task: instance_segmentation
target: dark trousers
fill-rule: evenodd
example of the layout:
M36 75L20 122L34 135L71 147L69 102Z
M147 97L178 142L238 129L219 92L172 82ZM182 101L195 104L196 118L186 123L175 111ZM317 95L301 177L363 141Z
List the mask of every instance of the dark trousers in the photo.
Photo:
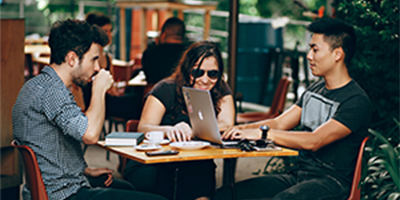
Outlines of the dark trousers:
M131 190L136 190L136 188L130 183L126 181L117 179L113 179L113 182L107 187L110 188L116 189ZM93 189L94 188L99 187L106 188L105 184L104 184L108 177L106 176L92 177L86 176L89 182Z
M276 174L259 177L246 180L236 183L236 191L237 199L258 200L262 199L285 200L311 200L309 199L318 200L338 200L347 199L350 192L350 185L341 183L337 180L329 175L323 174L312 173L304 171L297 171L289 174ZM216 191L215 200L232 199L231 191L229 187L224 187Z
M68 200L81 200L91 199L95 200L99 199L99 200L103 199L122 200L128 199L159 200L166 200L163 197L152 194L136 191L134 186L128 182L122 180L114 179L112 183L107 187L104 184L108 176L91 177L87 176L87 177L92 188L81 188L78 193L68 198Z
M192 200L201 197L212 197L215 189L215 165L213 160L192 161L155 164L146 165L129 159L125 168L124 175L124 179L133 184L138 191L144 191L159 194L171 200Z
M97 187L99 188L81 188L78 192L78 193L68 198L68 200L104 200L129 200L133 199L142 200L167 200L163 197L152 194L137 191L127 190L108 188L101 188Z

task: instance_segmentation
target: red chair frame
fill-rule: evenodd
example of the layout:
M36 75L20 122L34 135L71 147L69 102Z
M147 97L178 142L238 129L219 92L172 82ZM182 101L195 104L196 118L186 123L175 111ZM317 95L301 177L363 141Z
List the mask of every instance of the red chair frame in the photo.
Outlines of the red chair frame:
M16 147L19 151L23 159L23 162L25 170L25 178L27 187L30 191L32 200L47 200L49 199L47 193L42 177L41 172L39 168L35 154L31 148L29 146L25 145L17 145L15 140L13 140L11 144L12 146Z
M138 127L139 123L139 120L128 120L125 127L126 127L126 132L137 132ZM127 159L126 157L122 157L120 160L120 163L119 168L118 168L122 176L123 176L124 169L127 161Z
M286 101L286 97L290 83L291 82L288 77L285 77L285 76L281 78L275 91L274 97L270 108L267 112L256 112L238 113L236 119L236 123L241 124L246 123L263 120L273 118L279 115L283 112L285 105Z
M363 154L366 143L369 138L370 137L366 137L362 142L360 148L358 156L354 173L353 180L351 188L350 196L349 196L348 200L360 200L361 194L361 187L359 187L360 180L361 178L362 162Z

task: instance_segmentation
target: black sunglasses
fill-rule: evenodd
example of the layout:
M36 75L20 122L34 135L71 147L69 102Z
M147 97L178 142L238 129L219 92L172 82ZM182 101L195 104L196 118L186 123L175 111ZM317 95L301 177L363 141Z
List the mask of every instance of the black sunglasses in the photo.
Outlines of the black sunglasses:
M199 78L197 77L202 77L205 73L206 72L207 72L207 76L211 79L215 79L219 78L220 74L221 73L217 70L211 70L207 71L200 69L194 69L191 71L191 75L194 77Z

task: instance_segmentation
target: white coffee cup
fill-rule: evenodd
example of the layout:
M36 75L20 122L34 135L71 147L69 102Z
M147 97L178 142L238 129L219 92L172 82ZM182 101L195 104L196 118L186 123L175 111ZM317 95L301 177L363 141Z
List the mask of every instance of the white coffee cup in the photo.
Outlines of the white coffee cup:
M164 136L164 133L161 131L150 131L152 132L147 132L145 136L146 136L147 140L152 143L159 143L163 140Z

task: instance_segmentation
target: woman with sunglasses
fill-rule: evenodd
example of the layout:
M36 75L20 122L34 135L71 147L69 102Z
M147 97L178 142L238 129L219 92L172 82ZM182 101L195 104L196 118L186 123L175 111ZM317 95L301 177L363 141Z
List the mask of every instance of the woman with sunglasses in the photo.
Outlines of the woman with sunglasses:
M157 83L153 89L147 94L138 129L142 132L157 131L163 131L165 137L172 141L187 141L192 139L192 131L184 100L182 93L182 85L204 90L209 90L211 94L219 126L221 130L234 125L234 103L232 94L228 86L222 77L223 68L223 61L219 50L214 43L206 41L194 42L184 53L174 73L169 77ZM124 178L134 184L138 190L157 193L171 199L175 189L177 199L206 199L211 197L215 188L215 165L213 160L181 162L149 165L144 165L130 160L127 164L124 173ZM173 182L175 177L177 177L177 182Z

